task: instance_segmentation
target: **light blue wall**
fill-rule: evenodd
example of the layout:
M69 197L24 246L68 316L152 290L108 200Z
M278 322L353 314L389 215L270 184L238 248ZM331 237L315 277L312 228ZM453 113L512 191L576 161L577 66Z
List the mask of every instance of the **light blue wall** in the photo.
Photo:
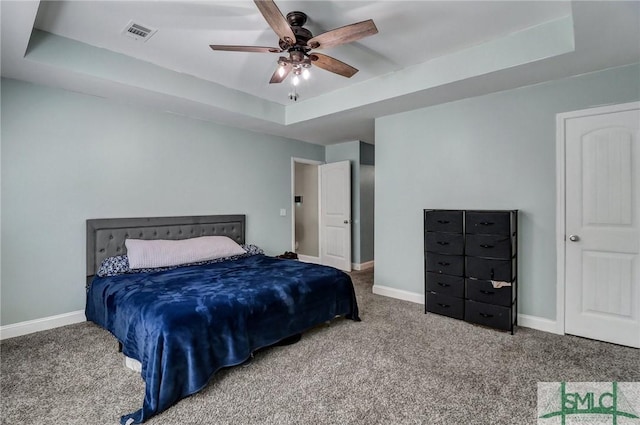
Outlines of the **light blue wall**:
M640 66L634 65L460 101L376 119L375 251L376 255L375 284L422 294L424 290L422 209L428 208L475 209L520 209L519 244L519 313L555 320L556 290L556 258L555 235L556 205L556 127L555 114L604 104L629 102L640 99Z
M290 249L291 233L290 211L291 157L324 160L324 147L116 103L95 97L2 78L1 93L1 174L2 204L1 313L0 324L5 325L84 309L85 302L85 220L89 218L158 216L243 213L247 215L247 241L259 245L272 255ZM287 217L279 217L280 208L287 208Z
M360 141L360 164L359 168L360 199L360 263L366 263L374 260L374 215L375 171L375 146Z

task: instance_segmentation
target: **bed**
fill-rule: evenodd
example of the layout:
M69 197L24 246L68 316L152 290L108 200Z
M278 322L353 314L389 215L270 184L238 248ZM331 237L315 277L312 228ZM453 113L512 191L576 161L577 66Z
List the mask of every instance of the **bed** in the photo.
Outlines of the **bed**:
M241 215L205 216L87 220L87 294L86 315L88 319L112 333L120 344L124 355L141 362L141 375L145 383L145 393L142 409L121 417L121 424L140 423L165 410L178 401L203 389L218 369L243 363L255 350L286 340L311 328L340 316L359 322L357 302L350 277L342 271L329 267L249 253L202 264L103 276L96 275L102 261L126 254L126 239L151 240L180 240L208 236L225 236L240 244L245 244L245 216ZM130 244L130 258L134 254Z

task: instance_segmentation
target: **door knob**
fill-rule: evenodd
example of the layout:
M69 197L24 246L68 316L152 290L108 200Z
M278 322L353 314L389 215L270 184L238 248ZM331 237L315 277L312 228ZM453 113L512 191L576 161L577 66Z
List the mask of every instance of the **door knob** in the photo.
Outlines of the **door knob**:
M579 241L580 239L581 238L577 235L570 235L569 238L570 241L575 242Z
M349 220L344 220L344 224L349 224Z

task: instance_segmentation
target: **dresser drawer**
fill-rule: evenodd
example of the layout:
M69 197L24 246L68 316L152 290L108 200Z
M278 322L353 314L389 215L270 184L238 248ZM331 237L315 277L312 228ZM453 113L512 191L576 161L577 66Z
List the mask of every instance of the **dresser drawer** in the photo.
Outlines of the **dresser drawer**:
M511 259L515 253L515 238L508 235L490 235L470 234L466 236L466 245L465 247L466 255L471 256L476 256L488 258L505 259Z
M426 271L431 272L440 273L457 276L464 276L464 257L460 256L439 254L427 252L426 255Z
M463 211L435 210L425 210L424 215L425 231L430 232L440 232L463 233Z
M510 211L489 212L477 211L468 211L465 216L465 232L468 234L482 234L505 235L513 235L516 229L511 227L515 225L515 220L511 220L512 214Z
M466 298L472 300L491 304L495 304L510 307L514 300L515 288L511 286L499 288L494 288L491 282L492 281L471 279L467 278L465 281Z
M427 291L436 292L440 294L447 295L460 298L464 298L465 288L463 277L451 276L443 274L433 273L430 272L426 274L426 287Z
M427 311L443 315L458 319L464 319L464 299L460 298L457 298L432 292L428 292L426 302L427 304L426 309Z
M464 252L464 235L462 234L438 232L427 232L425 235L425 250L431 252L446 254L462 255Z
M468 300L465 303L464 319L469 322L504 330L510 330L512 323L512 308L494 305Z
M466 261L466 277L469 277L484 280L488 280L505 281L510 282L514 280L515 276L515 257L510 260L488 259L477 257L465 257Z

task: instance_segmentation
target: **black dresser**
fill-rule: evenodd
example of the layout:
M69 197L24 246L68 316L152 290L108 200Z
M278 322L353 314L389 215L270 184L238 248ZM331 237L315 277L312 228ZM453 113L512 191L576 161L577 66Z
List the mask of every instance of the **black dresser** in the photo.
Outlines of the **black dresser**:
M425 294L425 312L431 312L495 328L509 331L513 334L514 326L517 322L517 210L433 210L424 210Z

